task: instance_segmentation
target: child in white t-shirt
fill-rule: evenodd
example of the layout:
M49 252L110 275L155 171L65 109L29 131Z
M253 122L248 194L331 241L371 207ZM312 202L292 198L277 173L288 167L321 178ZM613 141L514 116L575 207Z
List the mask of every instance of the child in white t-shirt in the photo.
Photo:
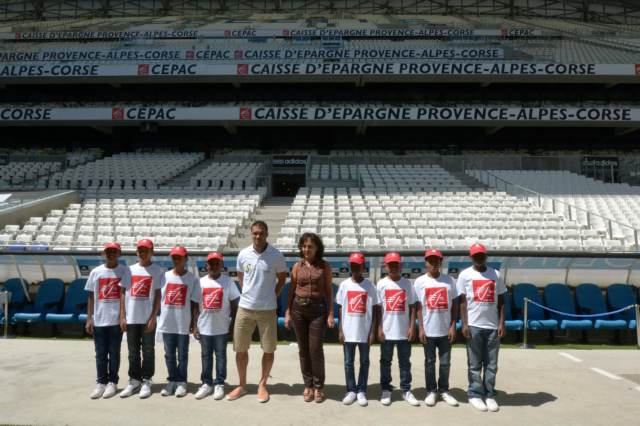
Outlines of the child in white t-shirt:
M86 329L87 333L93 335L96 355L97 385L89 397L93 399L113 397L117 393L118 374L120 362L120 353L122 334L119 322L120 304L120 287L130 285L131 278L129 268L118 263L121 252L120 245L114 242L105 244L103 252L105 263L93 269L86 282L85 289L88 293Z
M336 303L340 306L339 319L339 338L343 346L347 392L343 400L344 405L350 405L357 399L360 406L368 406L366 392L370 362L369 358L370 346L374 343L378 319L380 315L377 290L373 283L363 276L365 257L360 253L352 253L349 258L351 277L341 283L336 294ZM354 365L356 348L358 348L360 357L360 367L357 384L355 377L355 369Z
M208 254L206 262L208 274L200 279L200 292L198 296L198 302L200 306L200 311L194 336L201 342L202 360L201 386L195 395L196 399L202 399L212 393L215 400L221 400L224 396L224 384L227 372L226 348L232 322L236 315L240 293L233 280L222 273L224 266L224 258L220 252L215 251ZM213 355L214 351L216 359L216 376L213 380Z

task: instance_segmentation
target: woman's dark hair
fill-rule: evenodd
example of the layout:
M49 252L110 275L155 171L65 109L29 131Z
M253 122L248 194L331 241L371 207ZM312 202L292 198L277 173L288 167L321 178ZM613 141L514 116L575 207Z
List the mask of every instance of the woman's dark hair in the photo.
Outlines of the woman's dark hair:
M301 235L298 242L298 247L301 259L303 256L302 251L302 247L305 241L310 240L313 242L316 247L316 253L315 260L318 261L322 259L324 254L324 250L325 250L323 242L319 235L314 233L306 232Z

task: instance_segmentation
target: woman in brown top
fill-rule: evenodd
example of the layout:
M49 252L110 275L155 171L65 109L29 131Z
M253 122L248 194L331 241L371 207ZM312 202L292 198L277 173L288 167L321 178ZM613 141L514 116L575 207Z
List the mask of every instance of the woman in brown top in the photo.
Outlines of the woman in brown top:
M291 286L289 290L287 308L285 315L285 326L290 329L292 321L299 349L300 362L305 388L303 395L305 401L321 403L325 400L325 395L323 390L325 378L323 343L326 327L333 328L334 324L332 285L332 272L329 263L323 260L324 246L319 236L313 233L304 233L299 240L298 247L300 251L301 260L294 265L291 276Z

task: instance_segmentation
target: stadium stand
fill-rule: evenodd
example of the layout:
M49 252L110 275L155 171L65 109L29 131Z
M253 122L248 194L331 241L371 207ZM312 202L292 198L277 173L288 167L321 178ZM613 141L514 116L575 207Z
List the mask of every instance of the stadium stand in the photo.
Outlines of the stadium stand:
M245 163L236 162L222 163L217 162L211 164L190 179L191 188L208 189L208 188L215 189L230 190L255 189L257 182L257 176L263 164L247 162Z

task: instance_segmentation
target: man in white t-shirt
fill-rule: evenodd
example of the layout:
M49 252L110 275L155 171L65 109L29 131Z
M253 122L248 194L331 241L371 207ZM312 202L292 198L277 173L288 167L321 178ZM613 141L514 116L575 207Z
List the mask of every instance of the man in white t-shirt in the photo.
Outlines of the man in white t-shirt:
M419 403L411 391L411 343L415 336L415 296L411 282L401 276L402 262L400 254L396 252L390 252L385 255L384 262L388 275L377 283L378 299L381 304L382 318L378 327L378 338L381 343L380 377L382 392L381 401L382 405L390 405L392 386L391 368L394 346L397 347L400 375L400 387L403 399L413 406L419 406Z
M435 406L439 394L446 403L452 406L457 406L458 402L449 392L449 381L451 346L456 336L456 321L458 312L456 284L452 277L441 273L441 267L443 260L443 254L437 249L430 249L425 252L426 273L415 280L414 285L419 326L419 337L424 346L425 360L425 378L427 390L426 406ZM439 374L436 382L436 349L439 360Z
M371 281L363 276L365 262L365 258L363 254L356 252L350 255L349 261L351 272L351 277L341 282L335 297L336 303L340 306L339 319L339 339L343 346L347 393L342 401L346 405L350 405L357 399L360 406L368 406L366 394L370 361L369 357L370 347L375 341L376 329L380 314L377 290ZM356 348L358 349L360 358L360 367L357 384L355 377L355 356Z
M93 334L96 354L97 386L89 397L93 399L113 397L117 393L118 374L120 362L120 350L122 338L122 333L119 323L120 301L120 287L130 285L131 277L129 268L118 263L121 252L120 245L114 242L105 244L103 252L105 263L91 270L84 289L88 292L86 330L88 334Z
M196 399L202 399L213 392L214 401L224 398L224 384L227 373L226 347L232 321L236 314L240 293L233 280L222 273L224 266L224 258L220 252L215 251L208 254L206 261L208 274L200 279L200 287L201 291L198 297L200 309L197 325L194 335L201 342L201 349L202 371L201 376L202 384L196 394ZM212 372L213 366L213 356L214 350L216 359L216 376L214 381Z
M246 381L248 361L248 351L250 347L252 335L257 325L263 352L261 378L258 385L257 398L259 402L264 403L268 402L270 398L267 388L267 382L274 360L274 355L277 345L277 327L276 300L282 290L286 279L287 269L284 257L281 252L267 243L268 231L268 225L261 221L256 221L251 225L250 230L253 244L238 253L236 268L238 273L238 279L242 292L234 326L233 346L236 353L236 362L239 378L239 385L227 395L227 400L232 401L241 397L247 393L247 385Z
M122 331L126 332L129 357L129 384L119 395L123 398L128 397L140 390L140 398L148 398L151 394L152 378L155 371L155 339L156 319L160 309L161 290L163 286L165 269L152 262L154 251L153 241L147 239L143 239L137 242L137 253L139 262L130 266L131 282L129 286L121 283L120 323Z
M470 256L473 262L472 266L460 272L457 281L457 290L460 296L460 311L462 323L462 333L466 339L467 344L469 386L468 391L469 402L475 408L481 411L498 411L499 407L495 399L496 394L495 383L498 366L498 356L500 340L505 334L504 295L507 290L504 280L499 271L487 265L487 250L482 244L476 243L470 247Z
M161 392L162 396L176 395L178 397L184 397L187 393L187 382L189 335L194 330L197 317L198 308L197 304L200 291L198 278L186 269L188 258L187 250L181 246L171 248L170 254L174 268L165 273L161 297L161 313L158 322L158 332L162 333L165 352L165 360L168 372L168 382L166 386Z

